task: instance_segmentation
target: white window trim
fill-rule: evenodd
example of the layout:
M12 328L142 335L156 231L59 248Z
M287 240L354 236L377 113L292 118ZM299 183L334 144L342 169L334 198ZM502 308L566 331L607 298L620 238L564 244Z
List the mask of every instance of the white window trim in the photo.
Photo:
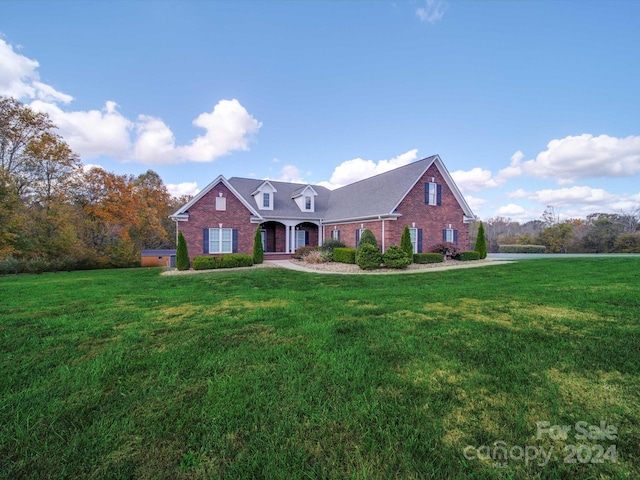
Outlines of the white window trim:
M445 229L445 241L451 243L455 242L454 241L454 229L450 228L446 228L448 229Z
M209 228L209 253L215 254L228 253L233 253L233 229L229 228ZM224 231L228 231L229 238L226 241L224 238ZM224 242L228 242L228 251L224 249ZM218 248L217 250L213 248L214 242L217 243ZM217 239L213 238L217 235Z
M428 205L433 205L433 206L437 205L437 183L433 182L428 182L429 188L429 194L428 198L429 202Z
M413 250L414 255L415 254L419 252L417 250L418 246L418 229L416 228L409 228Z
M304 230L296 230L295 243L296 241L296 248L300 248L305 246L306 244L306 231Z

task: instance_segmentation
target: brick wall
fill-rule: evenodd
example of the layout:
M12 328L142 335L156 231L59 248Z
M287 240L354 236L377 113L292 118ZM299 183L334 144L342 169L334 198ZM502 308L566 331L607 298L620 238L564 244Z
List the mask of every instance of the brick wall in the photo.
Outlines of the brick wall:
M452 229L458 230L458 247L463 250L470 250L469 239L469 225L463 222L464 214L453 193L445 182L440 172L434 163L425 173L398 206L397 210L402 216L395 220L384 220L384 242L385 248L391 245L400 245L402 233L405 225L414 228L422 229L422 252L428 252L431 246L442 242L442 230L449 228L450 223ZM340 230L340 239L348 247L354 248L356 240L355 233L358 228L368 228L373 232L380 246L382 246L382 221L377 220L365 222L358 222L336 225L335 229ZM441 205L425 205L425 183L431 182L432 177L437 184L442 185ZM334 225L324 225L324 239L331 238L331 233L334 229Z
M442 230L448 228L450 223L452 229L458 230L458 247L463 250L469 250L469 225L464 223L464 213L453 193L444 180L440 172L434 163L425 173L396 209L403 215L393 223L395 227L388 229L388 244L400 244L402 232L406 224L410 227L421 228L423 237L423 252L429 251L429 247L442 241ZM425 205L425 183L431 182L432 177L438 185L442 185L442 205Z
M218 228L221 223L223 228L238 229L238 253L252 254L254 237L257 224L250 224L250 212L239 199L234 196L224 184L220 183L208 192L189 209L189 221L177 223L185 238L190 258L204 254L203 245L203 229L208 228ZM217 211L215 198L221 194L226 198L226 211Z

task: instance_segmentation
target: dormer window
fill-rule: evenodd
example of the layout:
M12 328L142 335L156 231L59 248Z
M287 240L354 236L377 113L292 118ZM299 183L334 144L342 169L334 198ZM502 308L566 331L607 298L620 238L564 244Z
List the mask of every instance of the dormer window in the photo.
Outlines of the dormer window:
M291 197L296 203L299 209L304 212L315 212L315 198L318 194L310 185L306 185L296 190Z
M273 185L268 181L264 181L252 194L259 210L274 210L274 195L277 191Z

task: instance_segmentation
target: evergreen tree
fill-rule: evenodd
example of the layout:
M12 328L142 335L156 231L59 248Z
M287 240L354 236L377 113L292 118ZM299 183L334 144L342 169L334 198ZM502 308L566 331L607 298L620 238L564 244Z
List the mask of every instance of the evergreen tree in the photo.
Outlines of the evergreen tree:
M254 238L253 253L253 258L254 264L259 264L263 263L264 259L264 251L262 243L261 229L259 225L256 230Z
M187 247L185 239L181 231L179 231L176 255L176 266L178 270L188 270L190 267L190 261Z
M376 239L372 231L368 229L365 229L362 233L360 237L358 245L358 249L360 249L363 245L368 244L373 245L376 249L380 250Z
M409 259L413 260L413 246L411 241L411 237L409 227L405 225L401 238L401 242L400 246L407 255Z
M480 254L480 258L483 259L487 257L487 246L485 233L483 224L484 223L480 222L479 226L474 250Z

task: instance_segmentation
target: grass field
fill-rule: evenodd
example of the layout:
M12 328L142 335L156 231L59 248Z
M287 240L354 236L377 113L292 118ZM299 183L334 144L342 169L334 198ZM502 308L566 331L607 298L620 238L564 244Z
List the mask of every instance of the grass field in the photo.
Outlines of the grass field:
M526 261L488 268L387 276L320 275L276 269L262 269L183 276L161 276L159 269L134 269L0 277L0 474L2 478L288 478L452 478L629 479L640 478L640 258L599 258Z

